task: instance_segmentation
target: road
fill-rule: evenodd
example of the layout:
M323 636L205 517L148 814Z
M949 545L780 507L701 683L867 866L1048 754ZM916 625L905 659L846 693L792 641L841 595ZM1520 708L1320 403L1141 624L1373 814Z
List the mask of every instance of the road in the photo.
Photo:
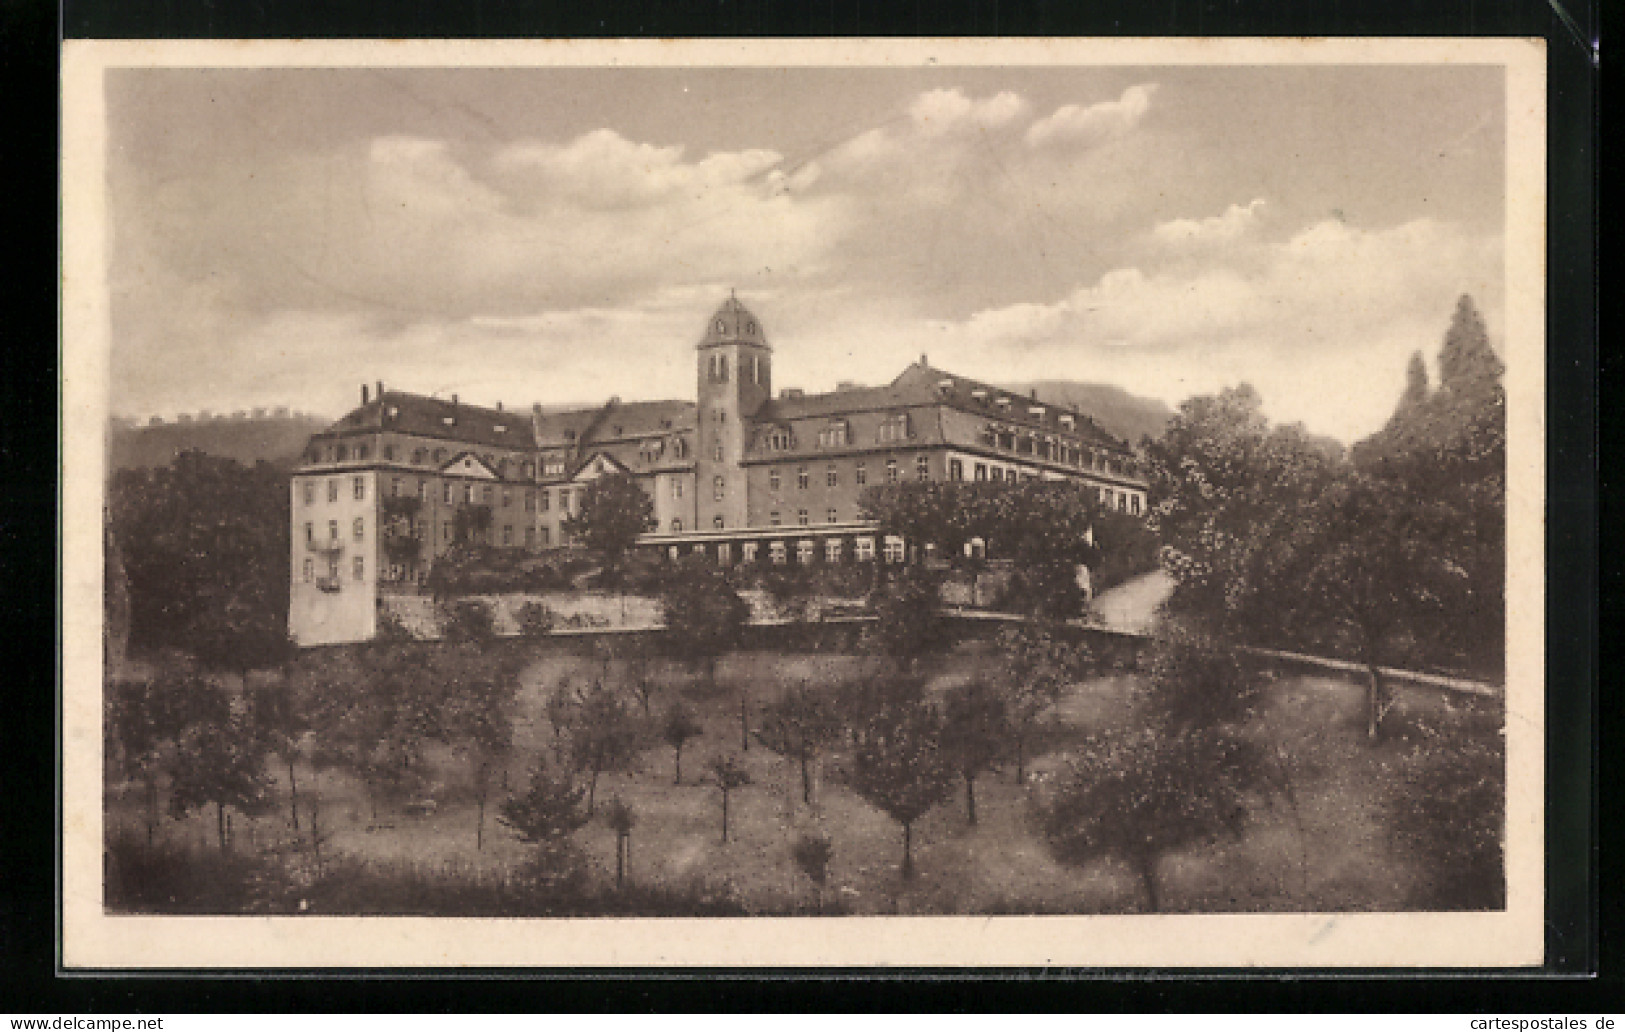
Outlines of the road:
M1159 569L1127 581L1098 595L1091 604L1091 610L1098 615L1107 628L1128 632L1148 632L1154 622L1157 608L1169 595L1173 586L1172 578L1164 571Z

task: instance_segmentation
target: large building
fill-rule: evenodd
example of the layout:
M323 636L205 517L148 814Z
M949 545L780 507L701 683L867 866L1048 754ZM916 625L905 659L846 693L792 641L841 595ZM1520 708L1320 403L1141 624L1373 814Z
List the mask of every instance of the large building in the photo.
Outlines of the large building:
M712 316L696 349L697 400L624 403L614 397L600 407L565 411L493 409L363 385L359 407L311 439L292 479L292 579L289 630L300 645L365 640L376 632L377 599L384 593L417 590L435 559L461 540L536 551L569 545L564 527L587 483L608 473L630 473L653 499L655 525L641 543L671 556L701 551L718 563L902 560L904 542L880 539L858 509L866 486L909 481L1073 479L1094 487L1103 504L1135 515L1144 511L1146 484L1128 447L1084 415L930 367L925 356L881 388L843 385L831 393L772 392L772 350L757 318L731 296Z

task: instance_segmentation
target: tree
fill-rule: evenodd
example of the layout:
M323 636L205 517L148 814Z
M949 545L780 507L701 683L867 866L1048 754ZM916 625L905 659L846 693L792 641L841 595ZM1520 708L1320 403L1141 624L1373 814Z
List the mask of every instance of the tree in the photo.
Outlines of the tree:
M494 621L490 606L477 599L460 599L443 606L441 614L442 633L445 640L452 642L489 642L494 636Z
M1011 738L1006 696L981 679L975 679L950 689L945 699L941 735L941 749L965 784L968 823L975 825L977 821L975 779L981 773L992 769L1008 748Z
M619 891L630 874L630 844L631 832L637 822L637 815L634 809L618 796L614 796L611 800L606 812L607 822L616 835L616 887Z
M304 737L310 730L308 717L287 677L274 683L262 682L247 688L248 718L253 733L268 754L278 757L287 767L290 799L290 826L296 834L300 829L298 785L296 763L302 758Z
M1249 384L1184 401L1162 436L1147 445L1154 501L1149 523L1163 541L1162 562L1176 583L1166 606L1171 613L1260 645L1291 641L1291 608L1279 605L1280 563L1316 528L1307 514L1342 460L1339 446L1309 437L1297 426L1271 427L1262 412L1262 399Z
M189 701L207 688L199 678L183 664L166 664L165 672L152 679L111 681L105 699L108 752L105 759L111 763L115 751L119 756L126 775L141 782L145 799L145 821L147 844L151 847L160 817L160 783L169 757L186 728Z
M597 477L582 491L578 511L564 521L563 528L567 534L587 547L602 553L607 570L618 572L624 553L632 547L638 537L650 529L654 518L653 504L648 494L629 473L618 473Z
M109 492L109 520L127 576L131 645L148 650L175 648L189 652L208 665L240 672L280 661L286 649L289 572L289 495L287 474L263 461L252 468L189 450L177 456L170 467L147 470L122 469L114 472Z
M483 827L492 784L493 766L500 765L512 746L513 732L518 691L517 670L502 656L470 644L444 645L433 654L432 668L439 685L446 737L467 760L477 809L476 849L483 849Z
M1382 720L1392 703L1380 666L1400 661L1413 650L1415 629L1436 626L1449 601L1466 593L1465 573L1451 561L1440 543L1448 535L1452 515L1443 505L1415 495L1397 483L1350 473L1330 487L1313 510L1318 531L1296 555L1287 584L1297 586L1290 594L1299 619L1297 633L1309 643L1358 660L1367 670L1367 737L1374 742L1381 736Z
M709 762L708 768L721 794L721 826L722 842L728 842L729 815L729 801L732 792L751 783L751 778L748 771L738 758L731 756L716 756Z
M1066 687L1083 676L1092 660L1087 648L1080 642L1069 641L1060 634L1060 626L1040 621L1033 621L1001 629L996 639L1006 697L1005 711L1016 760L1016 784L1025 784L1027 746L1043 715L1056 704Z
M892 657L902 670L913 671L921 656L944 650L952 638L939 610L939 591L935 579L922 569L908 568L901 573L881 582L870 600L876 619L865 631L873 646L884 654Z
M1108 856L1127 861L1141 877L1150 911L1163 907L1157 868L1165 854L1226 835L1237 836L1252 799L1268 789L1267 767L1258 747L1240 728L1252 712L1254 693L1246 673L1229 650L1210 640L1175 631L1154 641L1147 689L1139 714L1141 726L1089 740L1071 763L1067 777L1043 809L1043 825L1050 850L1061 862L1080 866Z
M494 521L494 516L490 506L483 504L467 504L456 508L452 521L454 538L459 544L476 545L488 543L489 533Z
M1126 860L1141 877L1150 911L1162 909L1158 868L1162 857L1173 850L1208 841L1226 833L1238 833L1244 800L1238 786L1222 775L1232 764L1231 750L1242 744L1237 739L1202 731L1173 732L1160 727L1148 726L1087 743L1071 764L1069 774L1044 812L1044 830L1052 853L1064 863L1080 866L1108 856Z
M637 731L621 699L600 682L594 682L590 689L579 697L569 725L569 744L571 760L576 770L588 774L587 800L589 817L594 813L595 795L599 777L603 772L622 769L629 763L636 751L638 742Z
M539 755L530 774L528 787L524 794L512 796L501 805L498 821L517 834L524 843L535 847L534 865L540 871L558 875L569 865L572 855L570 836L590 819L582 805L586 790L576 782L568 771L554 772Z
M546 604L532 600L522 604L516 616L521 635L528 637L542 637L551 632L555 623L555 615Z
M683 749L687 742L702 735L704 730L692 707L681 701L676 701L668 709L661 728L663 740L674 749L674 785L681 785L681 757Z
M199 680L192 685L195 694L187 700L189 710L185 727L176 747L170 802L171 811L178 818L207 805L215 806L218 841L222 852L228 850L227 809L234 810L245 816L257 816L267 811L271 806L270 782L264 771L263 743L253 734L250 726L232 713L230 701L221 687Z
M811 762L839 738L843 726L839 716L826 699L810 691L804 683L765 707L762 716L762 725L756 732L757 739L772 752L799 766L803 803L811 805Z
M716 568L696 565L687 568L667 585L662 601L668 637L690 660L704 663L708 687L716 687L715 663L718 656L736 646L749 616L748 606Z
M809 832L798 836L791 848L792 860L814 885L816 894L815 913L822 914L824 888L827 880L829 863L833 854L833 847L828 837L818 832Z
M952 792L954 771L939 745L940 721L934 710L922 703L882 712L874 718L861 737L853 756L852 785L860 796L899 823L903 830L902 876L906 881L913 878L912 825L933 807L947 799Z

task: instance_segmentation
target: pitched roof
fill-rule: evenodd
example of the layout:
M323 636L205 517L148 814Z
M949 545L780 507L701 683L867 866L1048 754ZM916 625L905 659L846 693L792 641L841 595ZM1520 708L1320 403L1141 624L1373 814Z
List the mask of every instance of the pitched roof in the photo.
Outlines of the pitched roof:
M606 405L552 412L542 410L537 415L538 447L557 447L583 443L600 443L693 429L696 422L696 406L693 402L670 400L624 403L612 398Z
M355 409L328 427L323 434L335 434L364 429L386 429L468 443L528 450L535 446L530 414L522 411L492 409L449 400L395 391L387 391Z
M1003 422L1072 434L1104 447L1126 450L1127 444L1099 426L1090 416L1067 407L1038 402L1014 392L934 368L922 360L907 367L888 385L774 399L764 404L753 417L758 421L769 422L836 416L849 412L945 404L964 411L996 418ZM975 392L979 392L994 406L999 398L1009 399L1009 410L987 407ZM1071 414L1075 425L1070 431L1059 425L1060 415ZM1035 415L1028 410L1035 405L1044 408L1044 415Z

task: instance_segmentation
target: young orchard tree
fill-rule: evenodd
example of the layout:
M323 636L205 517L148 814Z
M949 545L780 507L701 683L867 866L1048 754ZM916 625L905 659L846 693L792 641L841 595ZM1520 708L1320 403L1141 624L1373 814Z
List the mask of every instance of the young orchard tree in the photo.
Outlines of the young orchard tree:
M141 782L145 801L146 842L151 847L160 818L160 780L165 770L166 760L185 730L189 701L207 688L199 677L184 669L166 672L151 680L116 681L109 684L105 702L109 751L105 761L112 763L113 751L118 753L127 776Z
M1025 784L1027 747L1042 718L1059 700L1064 690L1086 673L1091 661L1087 647L1080 642L1067 641L1059 626L1043 622L1029 622L1002 629L997 636L997 647L1003 670L1007 725L1016 760L1016 784Z
M684 747L691 740L701 736L704 729L692 707L679 699L668 709L661 726L663 740L674 749L674 785L681 785L681 758Z
M502 764L511 748L518 690L517 669L503 654L490 652L471 644L445 644L433 656L432 667L441 687L447 738L470 765L470 781L477 805L476 850L483 849L483 828L496 768Z
M1012 740L1007 705L1008 697L983 680L976 679L950 689L946 697L943 709L943 724L940 737L942 751L964 781L968 824L977 824L975 780L983 771L990 771L1006 753Z
M245 816L257 816L269 811L272 805L270 780L264 772L265 755L262 744L245 721L233 715L225 690L201 680L194 686L198 693L189 700L186 728L176 746L170 803L172 813L178 817L211 805L215 807L217 833L221 852L228 850L227 809L234 810Z
M580 697L569 727L569 746L571 759L576 770L588 776L587 799L589 817L594 813L596 788L600 775L605 772L623 769L629 764L638 749L639 741L638 730L621 699L601 683L596 683Z
M617 891L622 889L626 880L630 877L630 842L632 830L637 822L637 815L634 809L616 795L611 800L606 810L606 820L616 836L616 885Z
M632 476L625 472L597 477L581 492L578 511L564 521L563 530L574 540L603 555L606 570L612 577L619 573L624 556L639 536L649 530L654 518L653 501Z
M672 577L662 596L664 620L669 636L691 661L703 664L707 687L714 690L716 686L716 659L736 646L750 615L747 604L716 569L707 565L694 564L685 567L680 576Z
M1246 670L1231 651L1211 640L1175 630L1154 642L1139 728L1093 740L1081 750L1068 775L1045 809L1044 828L1052 852L1061 862L1080 866L1108 857L1125 860L1140 874L1150 910L1160 910L1163 898L1157 869L1166 854L1240 832L1250 801L1269 789L1268 766L1259 747L1240 730L1252 713L1256 693Z
M590 820L583 805L586 789L578 784L568 771L553 771L540 755L531 771L527 790L522 794L512 796L501 805L498 820L516 834L525 844L535 847L535 864L539 870L556 873L571 855L570 836Z
M721 828L722 842L726 844L729 840L729 806L731 793L751 783L749 772L738 758L733 756L718 756L713 758L707 766L720 792L721 800Z
M285 677L274 683L259 682L247 689L249 725L267 753L278 758L285 766L288 776L291 829L300 832L299 793L296 765L303 756L304 739L310 728L309 719L289 678Z
M819 832L809 832L798 836L791 848L791 856L797 866L815 886L815 913L822 915L824 889L827 881L829 864L833 854L832 843L828 837Z
M772 752L798 765L804 806L811 803L811 763L839 738L844 727L839 715L827 699L813 692L803 683L765 708L762 715L762 725L756 732L757 740Z
M864 732L854 753L852 786L860 796L899 823L903 830L902 876L906 881L913 878L912 827L919 818L952 795L955 771L940 746L941 720L930 706L919 704L881 712Z

